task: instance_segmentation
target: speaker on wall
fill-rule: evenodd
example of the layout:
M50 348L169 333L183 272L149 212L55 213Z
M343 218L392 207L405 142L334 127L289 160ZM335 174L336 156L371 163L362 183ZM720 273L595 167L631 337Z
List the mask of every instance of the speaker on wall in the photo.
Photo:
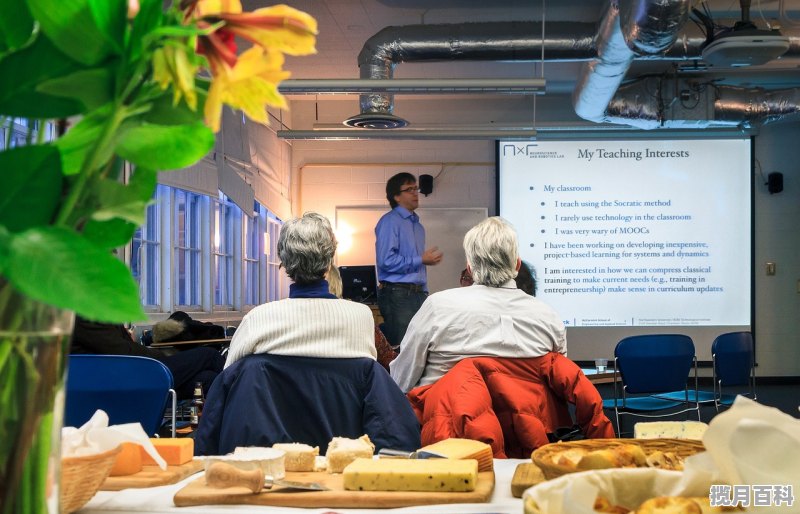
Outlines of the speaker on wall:
M427 174L423 174L419 176L418 185L420 189L420 193L421 193L427 196L432 193L433 185L433 177Z
M774 194L779 193L783 191L783 177L782 173L778 172L773 172L768 174L767 178L767 182L768 190L770 194Z

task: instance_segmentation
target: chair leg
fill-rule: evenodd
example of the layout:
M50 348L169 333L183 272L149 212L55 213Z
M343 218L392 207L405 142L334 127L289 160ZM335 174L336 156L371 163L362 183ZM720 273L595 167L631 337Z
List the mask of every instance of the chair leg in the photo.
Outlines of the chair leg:
M176 421L177 399L177 394L174 389L170 389L169 392L171 399L172 412L171 413L172 420L171 421L171 434L172 438L176 438Z

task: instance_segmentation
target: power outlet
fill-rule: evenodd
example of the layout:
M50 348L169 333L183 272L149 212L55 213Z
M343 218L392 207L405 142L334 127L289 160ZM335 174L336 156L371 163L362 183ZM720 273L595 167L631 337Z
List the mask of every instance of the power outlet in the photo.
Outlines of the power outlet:
M769 276L774 276L776 273L776 264L773 262L767 262L766 265L766 275Z

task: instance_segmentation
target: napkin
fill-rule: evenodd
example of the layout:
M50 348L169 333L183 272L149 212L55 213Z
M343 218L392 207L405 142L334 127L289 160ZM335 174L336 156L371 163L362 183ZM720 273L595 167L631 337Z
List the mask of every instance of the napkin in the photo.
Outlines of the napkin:
M774 408L763 405L743 396L738 396L730 409L714 417L703 437L703 443L708 452L687 458L685 465L685 480L694 480L700 477L708 477L716 484L745 485L768 485L791 486L795 497L794 509L800 510L800 421ZM788 506L764 506L757 507L758 513L779 512L788 512Z
M142 446L148 454L152 457L162 470L166 469L166 463L156 450L140 423L132 423L108 426L109 420L108 415L102 410L97 410L93 416L81 428L69 427L63 427L61 443L62 451L62 458L103 453L117 447L120 443L127 442L135 443Z

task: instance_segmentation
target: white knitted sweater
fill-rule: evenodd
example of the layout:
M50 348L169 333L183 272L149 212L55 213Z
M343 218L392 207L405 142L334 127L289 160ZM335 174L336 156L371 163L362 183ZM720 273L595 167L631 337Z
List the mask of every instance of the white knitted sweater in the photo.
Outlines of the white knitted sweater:
M347 300L318 298L294 298L267 303L254 308L243 319L232 338L225 367L248 355L264 353L295 356L330 358L348 358L365 357L376 359L376 351L374 341L374 323L371 311L367 306Z

